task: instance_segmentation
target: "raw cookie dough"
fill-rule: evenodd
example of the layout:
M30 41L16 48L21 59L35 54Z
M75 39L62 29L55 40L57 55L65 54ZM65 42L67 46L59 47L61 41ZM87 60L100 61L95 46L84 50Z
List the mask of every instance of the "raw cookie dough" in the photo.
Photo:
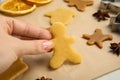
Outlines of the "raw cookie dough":
M46 13L45 16L51 17L51 24L55 23L56 22L61 22L66 25L69 23L70 23L71 20L76 14L74 11L62 8L60 8L56 10L51 12Z
M22 59L18 59L17 61L13 63L13 64L8 70L1 74L0 75L0 80L13 80L21 74L25 72L28 68L28 66L24 63Z
M73 63L74 64L82 63L81 62L81 57L80 53L77 52L73 49L72 48L70 45L71 44L74 42L74 38L72 37L70 37L66 36L66 30L64 24L59 22L57 22L53 24L50 28L50 30L53 35L54 49L53 47L54 52L52 57L50 61L50 66L54 69L58 68L67 60Z
M83 34L83 38L88 39L87 45L88 44L90 45L97 44L98 47L101 48L103 47L102 42L106 40L112 40L112 35L105 35L103 34L101 29L96 29L94 33L95 34L90 35L86 34Z
M67 2L68 2L68 6L74 6L80 11L85 11L85 8L88 6L93 5L93 0L63 0Z

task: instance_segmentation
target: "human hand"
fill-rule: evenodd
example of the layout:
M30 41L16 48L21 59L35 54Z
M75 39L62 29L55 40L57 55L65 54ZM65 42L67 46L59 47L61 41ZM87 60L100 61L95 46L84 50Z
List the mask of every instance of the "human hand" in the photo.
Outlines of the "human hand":
M53 46L52 43L52 41L50 41L51 37L51 36L50 32L44 29L42 29L38 27L31 25L32 24L22 22L15 19L6 17L0 16L0 46L1 44L0 49L0 74L6 70L11 66L13 62L17 60L17 58L18 58L24 55L35 54L39 54L47 52L51 50ZM21 37L17 38L12 34L19 36ZM25 40L29 38L33 40Z

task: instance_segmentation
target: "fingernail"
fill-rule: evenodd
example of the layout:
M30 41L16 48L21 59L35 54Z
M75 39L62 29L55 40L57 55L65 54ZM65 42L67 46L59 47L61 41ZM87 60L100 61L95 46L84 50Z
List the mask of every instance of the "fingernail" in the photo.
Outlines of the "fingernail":
M44 50L48 50L47 51L51 50L51 49L53 45L52 41L45 41L44 43L43 41L43 46Z
M46 38L51 39L52 37L52 35L50 34L46 36L48 37Z

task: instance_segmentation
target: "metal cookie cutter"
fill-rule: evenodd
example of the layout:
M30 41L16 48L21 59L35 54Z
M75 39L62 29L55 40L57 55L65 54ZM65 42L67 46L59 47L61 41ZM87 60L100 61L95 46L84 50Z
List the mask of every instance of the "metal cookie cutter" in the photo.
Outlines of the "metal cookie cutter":
M120 0L102 0L100 4L100 8L109 10L110 11L118 14L120 11Z
M4 2L6 0L0 0L0 3Z
M112 29L112 31L116 31L120 33L120 13L118 13L118 15L114 17L111 17L110 21L110 25Z

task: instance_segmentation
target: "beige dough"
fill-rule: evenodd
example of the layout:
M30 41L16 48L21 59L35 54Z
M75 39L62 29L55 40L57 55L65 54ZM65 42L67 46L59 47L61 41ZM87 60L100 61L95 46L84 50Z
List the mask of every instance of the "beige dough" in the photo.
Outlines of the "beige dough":
M73 37L69 37L66 35L66 31L65 27L63 23L57 22L58 23L54 23L50 28L50 30L53 35L54 49L53 49L54 51L53 55L50 61L50 66L54 69L59 68L66 60L72 62L70 63L76 64L81 63L81 57L80 53L77 52L73 49L72 48L70 45L71 44L74 42L74 38Z
M69 23L70 23L71 20L76 14L74 11L62 8L60 8L56 10L51 12L46 13L45 16L51 17L51 24L55 23L56 22L61 22L66 25Z

